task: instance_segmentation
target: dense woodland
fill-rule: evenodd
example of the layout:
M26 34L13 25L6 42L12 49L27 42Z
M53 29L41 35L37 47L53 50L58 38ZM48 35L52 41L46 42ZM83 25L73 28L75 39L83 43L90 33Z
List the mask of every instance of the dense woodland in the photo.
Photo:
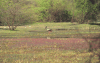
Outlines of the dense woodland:
M9 26L9 30L10 29L14 30L18 25L23 25L32 23L37 22L73 22L71 23L76 22L80 24L93 22L98 21L99 21L100 13L100 0L0 0L0 25L5 25L3 26L7 25ZM13 27L11 29L10 25L11 26Z

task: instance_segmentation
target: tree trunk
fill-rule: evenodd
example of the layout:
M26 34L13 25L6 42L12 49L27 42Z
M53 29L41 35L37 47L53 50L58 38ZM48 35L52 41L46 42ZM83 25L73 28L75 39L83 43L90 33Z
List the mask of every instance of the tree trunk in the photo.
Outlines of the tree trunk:
M93 48L91 43L89 43L89 50L87 51L92 52L93 52Z
M12 26L12 29L10 30L15 30L17 26Z

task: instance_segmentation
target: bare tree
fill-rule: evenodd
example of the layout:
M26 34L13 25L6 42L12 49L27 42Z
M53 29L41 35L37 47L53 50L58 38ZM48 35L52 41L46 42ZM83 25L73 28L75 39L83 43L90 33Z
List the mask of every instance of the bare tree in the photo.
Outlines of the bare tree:
M8 0L7 2L4 2L2 3L3 5L0 10L1 11L2 17L1 17L1 20L3 23L6 23L9 26L9 30L15 30L18 25L22 24L23 22L25 22L25 20L26 18L29 19L28 16L24 12L25 9L27 9L28 6L24 8L23 8L23 5L25 6L26 4L28 4L26 1L26 0L25 1L21 0L20 2L19 0L12 0L10 1ZM30 3L29 3L30 4ZM27 17L26 16L27 16Z

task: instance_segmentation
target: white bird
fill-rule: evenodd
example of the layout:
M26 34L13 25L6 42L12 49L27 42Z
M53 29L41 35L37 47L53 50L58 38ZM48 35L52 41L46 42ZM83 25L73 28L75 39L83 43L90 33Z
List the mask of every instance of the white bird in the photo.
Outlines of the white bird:
M47 26L45 28L49 33L52 32L52 29L48 29Z
M52 29L48 29L46 25L45 29L49 32L48 33L49 35L52 31ZM47 39L50 39L50 37L47 37Z

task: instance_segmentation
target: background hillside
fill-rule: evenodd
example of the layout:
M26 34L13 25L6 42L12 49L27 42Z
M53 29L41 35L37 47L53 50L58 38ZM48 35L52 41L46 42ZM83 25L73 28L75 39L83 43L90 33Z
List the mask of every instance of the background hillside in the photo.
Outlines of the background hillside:
M13 25L11 26L16 25L28 24L36 22L71 22L86 23L92 22L99 21L100 9L100 1L98 0L80 0L82 1L78 0L7 0L3 1L5 0L0 0L0 25L10 25L8 26Z

